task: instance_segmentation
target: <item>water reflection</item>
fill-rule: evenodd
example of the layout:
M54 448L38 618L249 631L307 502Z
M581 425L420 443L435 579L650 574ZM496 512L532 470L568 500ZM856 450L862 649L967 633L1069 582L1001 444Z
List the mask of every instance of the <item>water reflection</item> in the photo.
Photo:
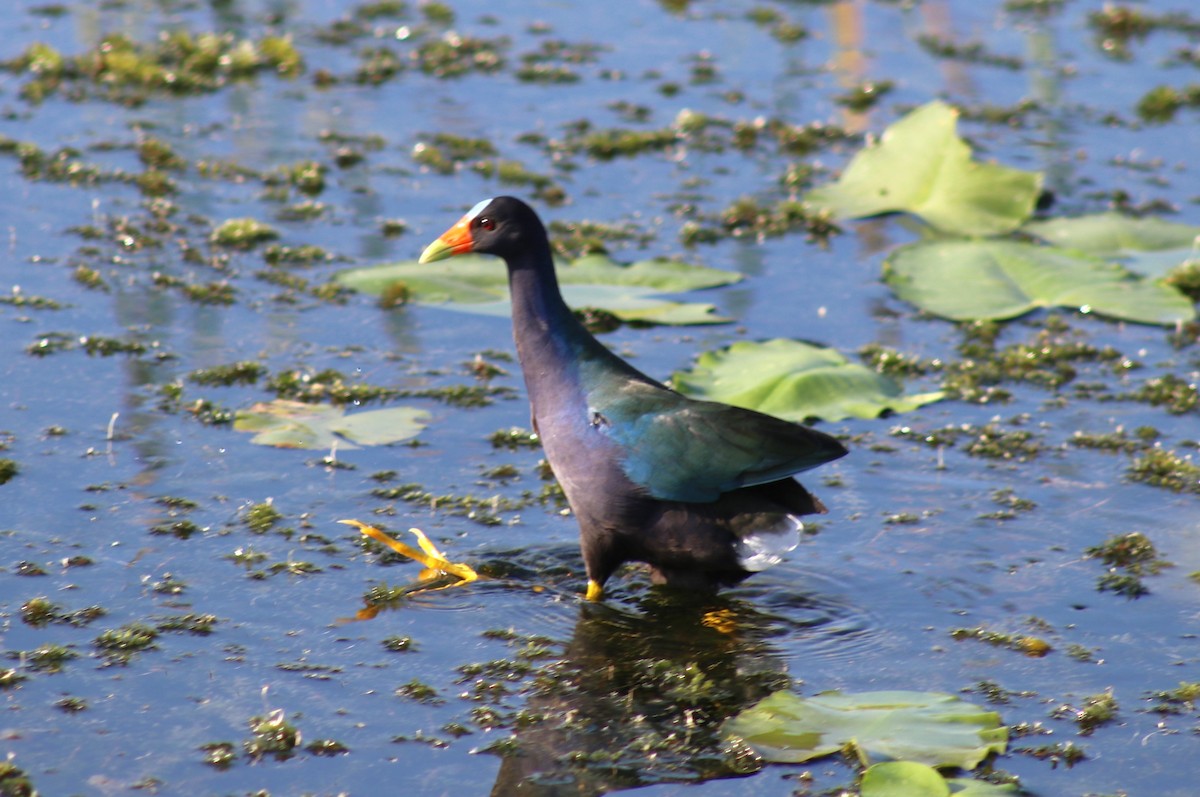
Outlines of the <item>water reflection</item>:
M822 650L842 645L847 638L846 606L818 595L779 597L776 612L739 597L719 596L698 603L695 598L649 589L633 605L582 605L573 632L560 660L541 669L532 679L524 709L517 716L513 736L485 748L503 759L491 794L508 796L595 795L663 782L692 782L752 774L759 763L747 752L723 741L719 730L724 720L773 692L794 685L785 648L799 642L804 649Z

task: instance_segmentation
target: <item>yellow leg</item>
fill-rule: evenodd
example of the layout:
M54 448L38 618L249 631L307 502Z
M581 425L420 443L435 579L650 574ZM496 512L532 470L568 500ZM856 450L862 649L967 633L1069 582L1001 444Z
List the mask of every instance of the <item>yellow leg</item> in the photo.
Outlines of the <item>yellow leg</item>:
M602 599L603 595L603 588L599 583L593 580L589 580L585 597L586 600L591 601L598 601Z

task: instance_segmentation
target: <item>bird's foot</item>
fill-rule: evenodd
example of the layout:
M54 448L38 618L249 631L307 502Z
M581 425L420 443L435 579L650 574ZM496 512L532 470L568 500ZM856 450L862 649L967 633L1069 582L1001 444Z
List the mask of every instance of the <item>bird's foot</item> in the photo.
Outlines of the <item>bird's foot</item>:
M701 621L702 624L719 632L725 634L732 634L737 631L738 625L735 613L729 609L724 608L709 611L704 614Z
M416 539L420 550L415 549L374 527L356 520L343 520L339 522L359 529L361 533L374 539L402 555L421 563L425 568L419 576L419 582L409 594L430 590L434 590L471 583L480 577L469 565L450 561L426 536L421 530L414 528L409 530ZM440 583L447 578L449 583Z

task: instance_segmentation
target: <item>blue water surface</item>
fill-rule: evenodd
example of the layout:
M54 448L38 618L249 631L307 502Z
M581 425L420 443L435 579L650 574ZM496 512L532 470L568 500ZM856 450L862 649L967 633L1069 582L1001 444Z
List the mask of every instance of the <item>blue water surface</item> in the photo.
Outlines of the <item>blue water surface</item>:
M450 23L419 2L382 16L344 0L17 2L1 20L0 59L16 59L37 41L77 56L115 32L147 45L167 31L291 37L305 64L293 79L263 73L198 95L151 92L142 104L104 100L102 86L81 79L37 102L21 93L31 76L13 69L0 75L0 212L5 235L0 294L54 299L60 309L0 304L0 443L20 472L0 489L0 640L19 681L1 691L3 751L42 794L591 794L640 785L643 795L825 794L854 789L856 770L836 757L802 765L769 765L738 779L726 768L633 749L654 735L668 752L713 729L721 717L664 708L629 687L647 666L701 673L726 687L786 673L797 691L948 691L997 712L1013 730L1010 752L993 763L1034 795L1192 795L1200 713L1158 714L1151 694L1200 680L1198 498L1129 480L1130 455L1072 447L1071 435L1155 426L1163 448L1194 454L1198 417L1132 401L1098 401L1075 387L1086 382L1122 394L1166 373L1197 385L1197 347L1174 348L1165 330L1061 312L1080 340L1117 349L1140 370L1087 362L1064 388L1014 383L1008 403L941 402L903 416L820 424L847 439L853 454L806 477L830 509L792 560L718 599L734 627L719 630L704 609L659 599L637 571L618 576L606 606L584 606L575 521L553 502L496 512L497 523L372 492L410 482L433 494L518 500L542 492L538 451L494 448L490 433L529 423L507 321L412 304L386 310L364 295L333 303L264 277L263 247L233 252L208 244L209 232L226 219L253 217L276 227L282 244L323 246L333 260L284 269L318 287L340 270L411 258L482 197L533 193L463 165L441 174L414 158L414 147L440 133L481 139L562 189L562 204L531 198L547 220L624 226L639 235L607 244L616 259L668 256L745 275L739 284L686 298L713 303L736 323L692 328L620 328L603 339L649 374L664 379L705 351L740 340L795 337L854 353L873 342L926 358L957 359L962 330L899 302L879 279L886 254L922 233L911 219L850 221L823 246L795 232L687 246L687 228L748 196L768 206L794 194L780 179L794 165L830 180L862 142L911 108L939 97L965 109L962 131L982 158L1044 172L1057 214L1125 207L1196 224L1197 113L1185 107L1163 124L1142 123L1134 109L1153 87L1195 85L1198 20L1186 4L1156 0L1129 6L1146 15L1182 14L1190 25L1154 29L1114 49L1088 20L1100 3L904 2L452 2ZM477 383L468 366L478 353L505 370L489 384L510 390L479 408L414 397L347 407L351 412L409 403L431 413L418 444L307 451L259 446L229 425L200 422L198 400L232 412L274 398L267 381L220 388L188 379L198 369L256 360L272 375L337 369L349 380L408 391ZM740 123L835 124L853 137L793 156L764 141L745 151L684 141L666 150L604 160L556 147L580 127L661 130L690 112ZM343 518L423 529L450 555L502 576L475 585L419 595L368 620L358 616L371 587L414 582L420 568L363 547ZM1109 536L1143 532L1174 566L1144 579L1151 593L1135 600L1096 589L1106 566L1084 553ZM921 432L988 422L1032 432L1042 451L1022 462L919 443ZM448 77L424 72L414 56L423 41L481 37L501 48L503 67ZM151 648L116 662L95 643L105 630L193 615L216 617L208 635L162 629ZM134 147L151 136L184 160L165 208L112 174L143 172ZM565 83L521 80L521 59L553 42L594 46ZM327 167L317 218L288 219L285 208L310 198L262 177L311 159ZM302 733L303 744L286 758L247 756L251 719L278 711ZM23 172L16 141L97 166L108 178L59 182ZM1053 648L1041 658L952 635L975 628L1040 638ZM1089 697L1109 692L1118 700L1116 719L1086 734L1074 720ZM354 79L372 48L396 53L403 69L374 86ZM863 82L887 80L894 88L867 112L851 112L835 99ZM928 36L1017 60L1016 68L930 52ZM172 282L233 285L231 305L190 301ZM58 644L78 654L55 673L36 668L31 651ZM1000 344L1033 339L1045 312L1006 324ZM142 343L140 352L89 355L85 338ZM269 502L282 517L263 533L249 527L250 508ZM22 608L41 597L58 607L52 622L32 626ZM1071 744L1086 756L1073 765L1029 750ZM229 768L207 765L205 745L232 743ZM993 517L1010 494L1034 504L1006 520ZM363 154L361 163L335 165L339 140ZM515 656L532 671L473 668ZM322 756L302 745L332 739L346 751ZM358 21L347 42L330 41L335 22ZM793 42L772 34L782 21L807 31ZM933 373L910 381L913 392L937 389ZM433 687L437 700L412 698L412 683ZM395 635L414 640L408 653L382 644ZM88 623L70 614L95 605L105 613ZM515 466L517 478L486 478L499 465ZM384 220L403 220L404 234L384 235Z

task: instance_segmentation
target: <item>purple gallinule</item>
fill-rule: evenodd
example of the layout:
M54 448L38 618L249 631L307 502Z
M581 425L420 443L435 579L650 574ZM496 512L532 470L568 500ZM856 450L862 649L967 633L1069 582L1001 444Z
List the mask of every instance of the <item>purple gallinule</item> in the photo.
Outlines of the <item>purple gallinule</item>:
M691 400L638 371L595 339L574 316L560 294L547 233L535 211L516 197L500 197L480 202L423 252L419 261L426 263L469 252L497 255L507 263L512 305L513 333L531 404L534 428L580 527L582 553L588 576L587 600L599 600L605 582L624 561L647 562L655 583L708 591L737 582L779 561L783 553L797 546L802 525L797 516L827 511L821 503L790 476L846 455L843 445L826 434L761 413L712 402Z

